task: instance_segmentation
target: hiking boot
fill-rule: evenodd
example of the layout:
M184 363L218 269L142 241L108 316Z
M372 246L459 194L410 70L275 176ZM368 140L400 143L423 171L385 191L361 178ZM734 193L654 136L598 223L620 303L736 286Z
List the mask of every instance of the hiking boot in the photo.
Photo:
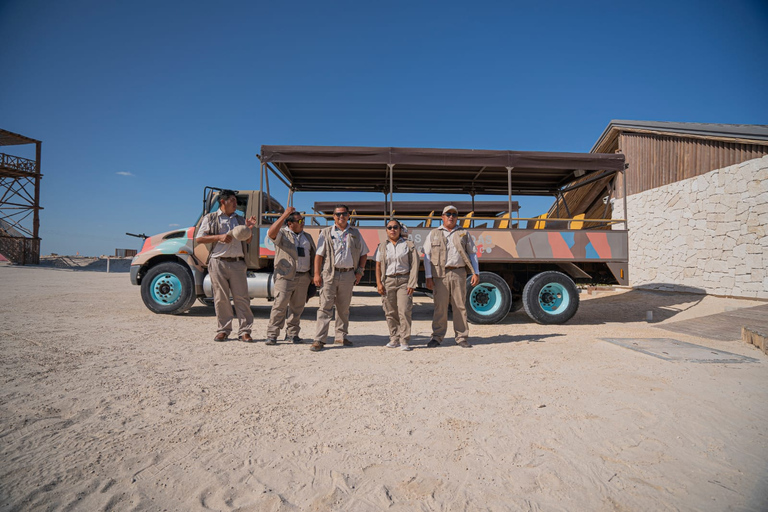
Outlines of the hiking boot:
M314 341L316 342L313 342L310 348L311 351L317 352L322 350L324 346L324 343L319 341Z
M401 345L397 342L392 341L387 344L386 347L391 348L397 348Z
M350 340L346 339L342 339L344 340L335 340L335 342L334 343L343 345L344 346L353 346L353 344Z
M290 337L286 336L286 341L290 341L291 343L298 344L302 344L303 342L302 338L301 338L298 336L292 336Z
M275 339L268 339L265 341L265 345L275 345L277 344L277 340Z
M472 346L466 341L462 341L457 343L457 345L463 348L471 348Z
M252 343L256 341L251 337L250 333L245 333L241 335L238 338L240 341Z
M228 336L228 334L224 332L218 332L214 338L214 341L218 342L222 342L227 340Z
M428 342L427 347L432 348L440 346L440 342L434 339L432 339Z
M401 351L410 351L413 349L407 344L401 344L400 347L399 347Z

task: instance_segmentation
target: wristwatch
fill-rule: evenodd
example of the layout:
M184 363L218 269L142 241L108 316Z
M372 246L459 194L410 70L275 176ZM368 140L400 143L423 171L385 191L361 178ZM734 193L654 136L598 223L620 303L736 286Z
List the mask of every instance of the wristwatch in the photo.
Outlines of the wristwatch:
M363 275L365 271L363 267L357 267L355 271L355 274L358 275Z

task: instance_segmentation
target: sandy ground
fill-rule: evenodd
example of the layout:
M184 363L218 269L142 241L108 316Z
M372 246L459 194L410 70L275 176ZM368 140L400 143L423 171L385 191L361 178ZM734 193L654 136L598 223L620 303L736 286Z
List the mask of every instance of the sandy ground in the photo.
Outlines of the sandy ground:
M583 294L580 312L567 326L538 326L521 313L511 314L501 325L471 326L473 349L460 349L449 338L443 347L427 350L432 308L428 297L415 299L413 352L386 349L386 328L378 297L366 290L353 298L351 337L355 345L311 353L307 345L214 343L215 321L211 310L199 305L183 316L160 316L148 312L126 274L0 265L0 379L0 510L482 510L768 510L768 357L740 341L720 342L663 331L645 321L646 310L654 310L654 321L669 322L760 304L749 301L641 291ZM739 364L699 364L666 361L601 341L600 337L667 337L754 357L759 362ZM268 302L254 300L255 336L263 336L269 313ZM304 317L304 337L312 337L317 299L311 300Z

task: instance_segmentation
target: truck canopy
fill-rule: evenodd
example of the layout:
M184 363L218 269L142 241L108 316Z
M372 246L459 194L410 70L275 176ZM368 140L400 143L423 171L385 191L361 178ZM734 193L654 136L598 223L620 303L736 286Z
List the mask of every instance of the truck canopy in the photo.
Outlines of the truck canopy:
M624 154L569 153L498 150L432 149L426 148L301 146L276 146L266 145L261 147L260 161L282 175L288 186L295 191L363 191L387 193L444 193L538 195L557 195L565 191L567 185L577 180L583 183L593 175L602 177L625 170Z

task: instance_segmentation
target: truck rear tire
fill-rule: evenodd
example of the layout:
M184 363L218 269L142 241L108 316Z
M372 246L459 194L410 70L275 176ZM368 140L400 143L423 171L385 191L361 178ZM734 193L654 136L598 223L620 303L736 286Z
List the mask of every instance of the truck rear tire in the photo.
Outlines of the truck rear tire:
M471 288L468 277L466 304L468 320L475 324L494 324L503 320L510 311L512 303L512 297L510 289L506 281L498 275L492 272L479 272L480 283L476 286Z
M561 324L573 317L579 307L579 297L577 287L571 278L562 273L555 271L547 271L534 275L526 284L523 291L523 305L528 316L539 324Z
M196 299L192 276L188 269L176 262L163 262L149 269L141 283L141 294L144 304L152 311L159 314L180 314L190 310Z

